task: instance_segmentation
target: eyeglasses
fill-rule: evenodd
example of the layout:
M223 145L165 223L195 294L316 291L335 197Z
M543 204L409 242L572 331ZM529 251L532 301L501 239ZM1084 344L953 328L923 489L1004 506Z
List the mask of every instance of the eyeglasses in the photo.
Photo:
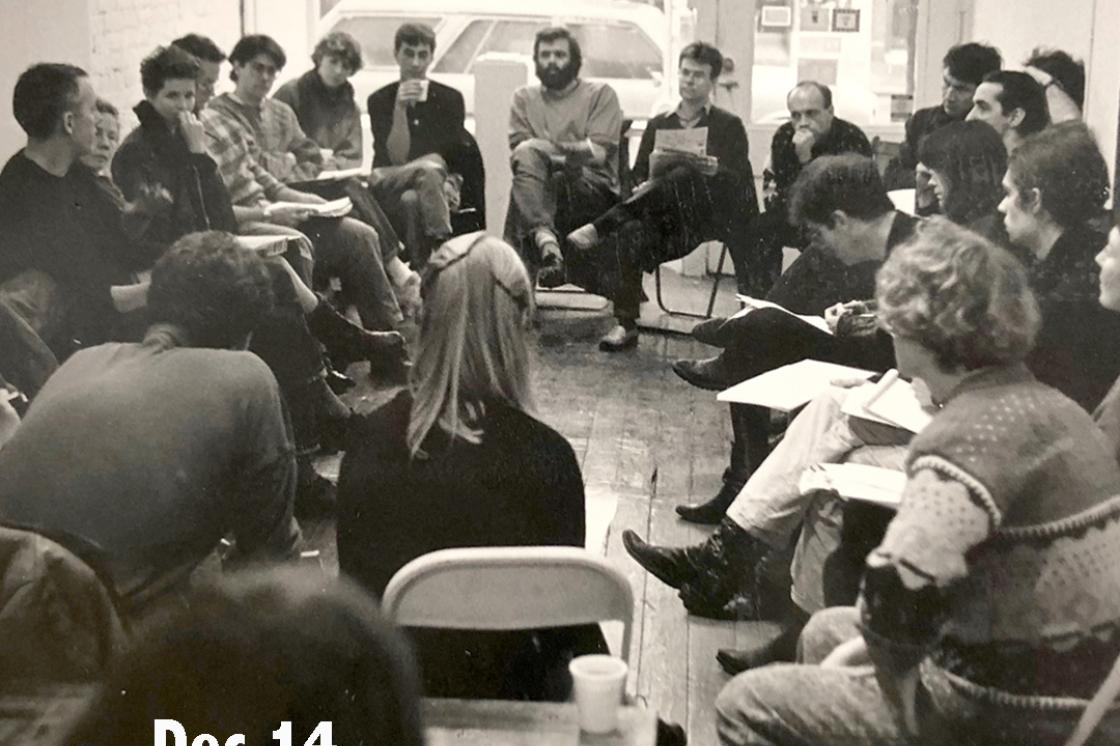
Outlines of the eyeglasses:
M425 285L433 281L439 273L468 256L474 248L482 242L487 236L486 231L478 231L452 238L431 254L423 271ZM530 301L528 286L516 287L504 281L491 272L491 276L495 283L500 287L522 308L528 308Z

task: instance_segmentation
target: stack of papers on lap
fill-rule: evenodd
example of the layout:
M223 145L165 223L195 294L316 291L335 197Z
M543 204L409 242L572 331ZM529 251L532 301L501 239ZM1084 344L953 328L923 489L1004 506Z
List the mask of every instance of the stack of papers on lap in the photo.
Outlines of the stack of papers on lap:
M825 463L812 466L804 471L799 481L799 488L802 494L818 490L833 490L845 498L872 503L896 510L901 502L901 498L907 479L905 472L868 465L848 463L840 464Z
M844 403L842 410L844 414L903 429L916 434L926 427L934 415L925 408L915 393L914 387L908 382L899 378L897 371L892 369L877 383L864 385L852 390Z
M360 177L366 175L366 170L360 167L353 167L355 168L336 170L325 170L319 173L315 180L320 181L338 180L355 177Z
M875 374L871 371L815 360L805 360L772 370L737 384L719 393L717 399L722 402L758 405L783 411L791 411L807 403L830 388L835 380L867 379Z
M658 129L655 134L655 151L683 153L699 156L706 156L706 150L708 131L708 127L697 127L688 129Z
M775 303L762 299L758 299L738 293L737 298L743 307L730 318L740 318L757 309L768 308L776 309L801 320L806 323L811 325L828 334L833 335L834 333L829 327L823 316L797 314Z
M307 210L314 216L332 218L343 217L352 211L353 205L349 197L342 198L320 204L308 204L282 201L273 203L274 207L285 209L301 208Z
M284 254L287 248L289 236L285 235L249 235L249 236L236 236L237 243L243 248L254 252L263 257L274 257Z

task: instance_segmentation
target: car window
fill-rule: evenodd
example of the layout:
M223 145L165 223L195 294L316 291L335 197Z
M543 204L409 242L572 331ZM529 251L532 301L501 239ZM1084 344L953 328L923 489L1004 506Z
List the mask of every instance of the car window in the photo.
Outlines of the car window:
M474 20L459 34L433 68L433 72L441 73L465 73L475 58L482 42L493 24L492 20Z
M376 16L356 16L343 18L333 27L332 31L344 31L355 37L361 47L364 67L396 67L393 49L393 41L397 28L406 23L424 23L436 29L442 19L437 16L427 16L380 15Z
M627 23L612 24L568 23L568 27L579 42L583 53L582 76L601 78L650 79L663 73L663 62L660 50L636 25Z
M534 41L537 32L549 25L546 21L535 22L526 21L502 20L495 22L489 34L479 49L474 58L488 52L511 53L532 57ZM473 58L470 65L473 72Z

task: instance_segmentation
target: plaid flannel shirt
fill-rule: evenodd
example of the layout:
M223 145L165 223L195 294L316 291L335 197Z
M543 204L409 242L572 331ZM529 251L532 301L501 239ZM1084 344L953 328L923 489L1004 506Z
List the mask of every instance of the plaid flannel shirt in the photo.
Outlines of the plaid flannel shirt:
M208 151L217 164L219 172L229 191L234 204L240 206L254 206L264 199L274 200L284 185L266 170L259 161L261 149L251 126L241 117L231 116L227 109L213 108L213 102L199 114L208 137Z

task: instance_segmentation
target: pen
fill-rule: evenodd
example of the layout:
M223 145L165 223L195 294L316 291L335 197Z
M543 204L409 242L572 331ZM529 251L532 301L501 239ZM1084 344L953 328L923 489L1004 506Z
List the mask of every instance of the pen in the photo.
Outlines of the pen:
M892 368L886 372L876 385L876 389L864 404L864 409L869 409L876 401L880 399L899 377L898 370Z

